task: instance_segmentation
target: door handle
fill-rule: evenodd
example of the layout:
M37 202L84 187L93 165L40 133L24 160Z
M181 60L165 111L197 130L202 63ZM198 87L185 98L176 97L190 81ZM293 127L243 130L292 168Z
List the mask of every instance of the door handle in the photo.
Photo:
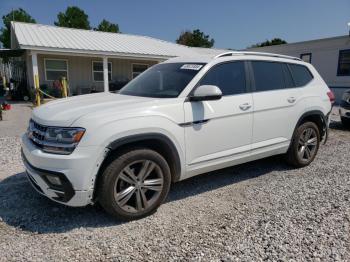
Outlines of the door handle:
M286 100L290 103L294 103L296 100L296 98L294 97L290 97Z
M249 109L250 107L251 109L251 104L247 103L246 103L239 105L239 108L243 111L245 111Z

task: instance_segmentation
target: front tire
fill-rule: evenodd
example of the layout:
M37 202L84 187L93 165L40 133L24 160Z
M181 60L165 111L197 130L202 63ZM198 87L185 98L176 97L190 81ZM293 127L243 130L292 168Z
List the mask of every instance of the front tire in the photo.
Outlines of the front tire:
M286 159L289 164L295 167L303 167L309 165L315 158L319 148L320 142L320 132L316 124L312 122L305 122L297 128L294 134L288 151L286 155Z
M101 205L108 213L120 219L129 220L138 219L149 215L156 211L157 209L167 197L170 188L171 180L171 176L170 169L165 159L158 153L149 149L132 149L123 153L117 157L107 166L102 175L102 179L98 189L98 198Z

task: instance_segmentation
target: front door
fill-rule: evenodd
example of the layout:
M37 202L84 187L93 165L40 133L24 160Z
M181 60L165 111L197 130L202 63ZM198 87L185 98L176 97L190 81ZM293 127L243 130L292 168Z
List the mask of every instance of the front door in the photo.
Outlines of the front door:
M247 86L245 64L244 60L219 64L210 69L202 79L198 85L215 85L219 87L223 94L223 96L220 100L195 102L184 102L185 122L188 124L185 127L186 161L188 166L199 165L204 165L209 161L228 161L243 154L249 155L251 141L252 137L253 109L252 94L247 93Z

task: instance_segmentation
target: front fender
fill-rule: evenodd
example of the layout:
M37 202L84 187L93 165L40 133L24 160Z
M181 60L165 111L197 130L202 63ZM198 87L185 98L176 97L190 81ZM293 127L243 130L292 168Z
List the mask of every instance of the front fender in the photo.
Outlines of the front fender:
M161 139L163 138L168 140L172 145L174 151L175 149L179 159L179 163L181 172L180 177L185 169L185 152L184 129L177 124L167 118L156 116L146 116L142 117L137 117L125 119L107 123L105 125L101 126L94 130L87 130L81 145L82 146L88 146L97 145L103 148L112 149L118 147L123 143L135 141L141 138L154 137L156 136Z

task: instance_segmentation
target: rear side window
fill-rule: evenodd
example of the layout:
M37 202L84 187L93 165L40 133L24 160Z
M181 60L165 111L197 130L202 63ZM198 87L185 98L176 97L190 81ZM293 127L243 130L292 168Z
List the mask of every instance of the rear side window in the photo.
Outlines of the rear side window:
M291 88L295 87L295 85L291 74L287 64L283 64L283 70L284 74L285 86L287 88Z
M220 64L215 66L204 76L200 82L200 85L215 85L219 87L223 95L232 95L244 93L246 92L246 88L245 67L243 61L239 61L235 62L232 62Z
M283 64L274 62L256 61L252 61L252 65L255 83L255 91L258 92L264 91L284 89L285 88L284 77Z
M293 64L289 64L290 69L292 74L293 79L296 87L299 87L304 86L310 82L313 78L312 74L310 72L305 66Z

